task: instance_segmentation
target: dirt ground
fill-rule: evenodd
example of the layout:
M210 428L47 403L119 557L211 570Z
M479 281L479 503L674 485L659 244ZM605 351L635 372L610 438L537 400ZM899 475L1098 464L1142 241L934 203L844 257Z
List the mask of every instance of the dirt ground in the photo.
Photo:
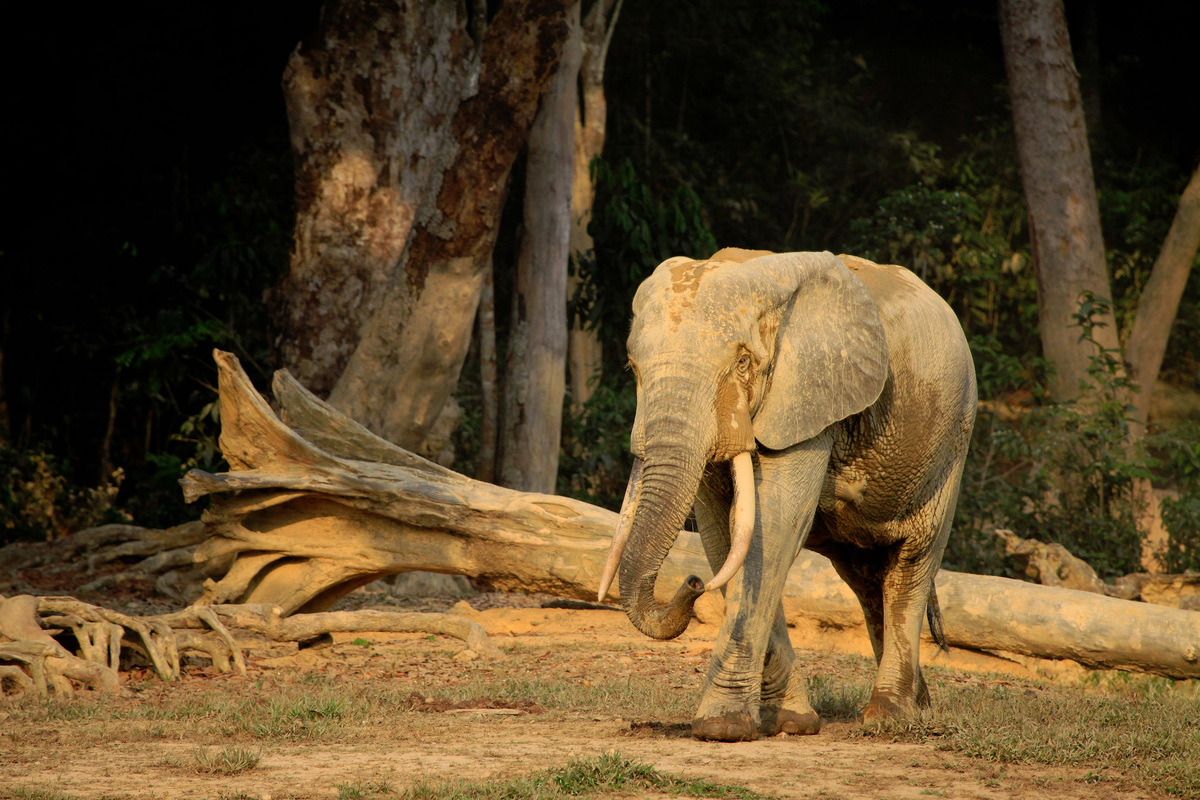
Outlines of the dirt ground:
M124 695L105 702L116 713L139 706L213 704L215 698L241 702L282 687L342 687L348 694L386 688L413 701L386 717L388 724L342 725L328 735L262 741L227 739L188 731L189 722L125 716L123 721L94 724L86 707L32 724L8 701L0 700L0 796L62 798L329 798L386 796L426 780L507 778L614 751L668 772L738 785L781 798L1062 798L1096 800L1155 796L1089 780L1087 770L994 764L938 750L934 744L905 744L858 736L855 722L827 722L819 736L777 738L742 744L703 743L690 738L689 711L699 692L716 628L695 622L683 636L671 642L652 641L635 632L619 611L511 607L513 599L482 596L470 600L483 611L457 610L481 623L507 656L494 662L477 657L457 640L411 634L337 635L332 643L304 649L253 651L247 676L219 675L195 665L179 683L164 684L143 673L131 672ZM658 687L665 695L679 694L678 711L617 714L600 704L584 711L478 700L459 709L442 700L505 681L562 684L564 692L610 680L616 676ZM794 630L801 661L812 674L871 673L870 662L845 652L847 640L862 631L825 632ZM256 767L237 774L208 774L194 769L197 746L217 751L224 743L248 747L262 756ZM1004 684L1011 679L987 670L1002 662L983 661L971 671L946 671L942 680ZM1029 670L1012 663L1011 674ZM539 598L517 599L526 607Z

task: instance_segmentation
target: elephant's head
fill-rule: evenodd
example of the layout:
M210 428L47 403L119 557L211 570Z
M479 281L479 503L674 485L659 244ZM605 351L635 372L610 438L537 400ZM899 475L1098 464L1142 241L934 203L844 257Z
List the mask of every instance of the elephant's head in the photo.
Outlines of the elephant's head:
M749 548L755 524L755 496L751 453L758 445L778 451L815 436L831 424L866 408L879 397L887 377L887 349L877 307L863 284L832 253L772 253L725 248L704 262L678 257L664 261L640 287L633 302L634 316L628 342L630 365L637 379L637 410L630 443L636 461L599 590L603 599L619 564L621 600L633 624L646 635L663 639L679 635L687 626L694 601L703 591L721 586L737 572ZM709 584L690 576L669 603L659 604L653 596L657 572L690 511L707 464L731 461L734 485L730 554Z

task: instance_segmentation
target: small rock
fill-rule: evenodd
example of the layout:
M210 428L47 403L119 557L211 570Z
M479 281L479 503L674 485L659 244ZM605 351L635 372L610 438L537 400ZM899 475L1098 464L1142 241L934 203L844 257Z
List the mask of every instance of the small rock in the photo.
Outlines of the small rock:
M448 614L466 617L472 617L481 613L473 607L465 600L460 600L447 610Z

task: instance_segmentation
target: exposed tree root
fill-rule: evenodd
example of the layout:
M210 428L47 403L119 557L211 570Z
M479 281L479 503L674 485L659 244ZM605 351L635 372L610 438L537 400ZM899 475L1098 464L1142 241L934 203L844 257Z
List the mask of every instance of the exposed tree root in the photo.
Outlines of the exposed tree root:
M177 601L190 602L200 595L202 582L207 578L224 573L232 560L196 564L194 551L209 536L205 525L197 520L166 529L150 529L128 524L111 524L87 529L51 542L14 544L0 549L0 564L5 565L0 575L0 593L17 594L34 591L35 587L24 584L21 579L23 573L34 569L62 591L89 595L141 581L152 581L158 592ZM124 569L113 571L117 565L123 565Z
M130 616L69 597L36 597L25 595L0 599L0 693L72 694L77 684L96 691L119 692L123 652L132 651L150 664L161 679L171 681L181 676L180 655L190 653L208 657L219 672L247 674L244 654L231 630L255 633L277 642L304 642L333 632L415 632L448 635L464 640L469 648L485 658L501 658L504 654L490 642L483 628L475 622L451 615L370 611L316 613L285 618L277 606L255 605L193 606L175 613L151 616ZM76 650L75 654L56 636L66 639ZM75 641L63 635L69 629Z

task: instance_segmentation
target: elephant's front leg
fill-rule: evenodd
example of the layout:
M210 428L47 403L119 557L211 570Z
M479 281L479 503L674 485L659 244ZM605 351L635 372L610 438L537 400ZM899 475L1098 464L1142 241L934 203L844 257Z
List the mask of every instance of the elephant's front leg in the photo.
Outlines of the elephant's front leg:
M792 686L792 656L783 622L781 600L787 573L811 526L829 457L829 439L823 436L781 452L761 452L756 458L755 476L757 516L752 544L741 571L730 583L726 595L726 616L714 648L705 689L692 727L695 737L729 742L758 738L763 717L759 708L764 702L777 725L779 709L805 713L807 699L801 704L796 697L803 693L803 684ZM776 660L767 662L769 650ZM764 667L769 680L764 686Z
M765 736L773 736L782 733L797 735L809 735L819 733L821 726L821 719L811 705L807 680L795 664L796 659L787 630L786 620L781 602L775 616L763 670L760 706L760 731Z

